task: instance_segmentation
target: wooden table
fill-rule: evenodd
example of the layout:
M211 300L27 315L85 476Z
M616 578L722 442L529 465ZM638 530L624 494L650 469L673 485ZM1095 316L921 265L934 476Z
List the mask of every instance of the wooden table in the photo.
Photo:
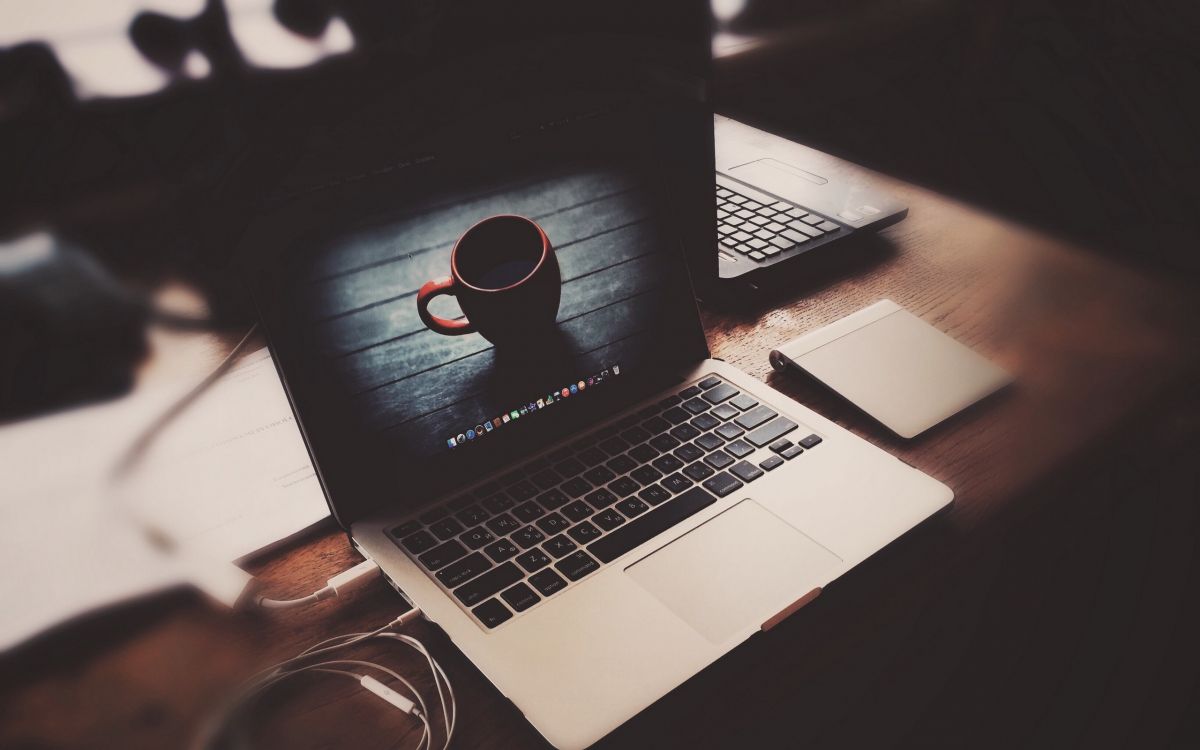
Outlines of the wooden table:
M957 492L954 508L874 556L781 627L752 640L629 723L603 744L614 747L889 746L1096 746L1140 739L1148 747L1197 728L1193 717L1197 652L1189 633L1200 632L1196 589L1196 484L1198 332L1195 287L1116 265L920 187L877 176L880 185L911 205L910 218L884 233L884 242L827 263L795 288L748 311L704 311L713 354L749 372L948 484ZM328 636L380 625L402 609L399 600L380 582L348 597L290 613L227 614L184 591L128 607L44 638L6 661L0 679L0 747L168 748L184 746L204 713L244 675ZM818 327L887 296L1015 373L1016 387L910 442L902 441L814 384L770 372L766 354L773 344ZM262 724L263 747L410 747L414 728L353 686L316 678L283 697ZM425 641L449 671L459 697L461 721L456 748L519 748L544 746L532 728L435 629L418 622L409 631ZM305 595L357 560L341 532L330 527L251 566L273 597ZM417 660L380 647L364 648L417 675Z

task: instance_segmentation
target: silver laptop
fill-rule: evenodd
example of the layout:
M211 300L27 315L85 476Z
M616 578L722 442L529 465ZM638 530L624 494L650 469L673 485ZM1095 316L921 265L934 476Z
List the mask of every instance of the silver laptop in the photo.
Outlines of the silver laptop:
M846 168L840 161L819 151L719 115L715 118L716 140L717 274L714 280L717 292L749 293L782 278L780 272L800 266L811 253L839 252L851 239L879 231L904 219L909 211L905 205Z
M589 746L752 635L794 614L839 576L952 501L946 487L727 364L710 357L690 282L681 221L704 230L703 255L712 260L712 120L686 63L707 56L704 34L696 51L690 31L680 50L660 31L682 29L690 3L642 38L628 24L646 4L633 3L619 24L626 34L615 61L611 33L594 33L613 8L553 33L544 21L491 35L479 65L460 55L431 83L432 64L408 85L391 81L387 99L347 112L345 123L326 132L353 133L360 121L391 110L411 114L405 153L392 168L316 181L343 162L319 148L292 170L293 194L262 213L244 243L260 253L252 281L271 346L334 515L352 544L377 563L399 594L422 610L556 748ZM525 334L496 345L476 331L481 308L429 290L458 289L463 295L503 295L546 273L547 258L494 270L505 280L467 292L441 277L472 273L453 248L468 229L487 217L516 214L534 222L546 236L559 274L557 314Z

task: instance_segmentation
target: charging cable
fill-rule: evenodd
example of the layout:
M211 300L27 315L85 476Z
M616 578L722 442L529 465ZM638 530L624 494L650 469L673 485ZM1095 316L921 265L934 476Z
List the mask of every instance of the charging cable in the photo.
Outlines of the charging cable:
M326 585L309 595L291 600L279 600L260 595L254 598L254 604L267 609L286 609L304 606L347 593L360 587L380 575L380 568L374 561L367 559L351 568L327 580Z
M194 750L212 750L250 747L245 724L255 703L273 688L302 674L330 674L356 681L366 690L393 708L421 723L422 731L415 750L433 749L434 729L430 716L438 715L444 736L442 750L449 748L455 730L457 709L453 688L444 670L419 640L395 631L421 616L421 610L414 608L374 631L341 635L319 642L297 655L257 674L218 712L205 723L193 746ZM432 714L424 698L410 681L394 670L374 662L335 656L341 650L375 639L386 639L404 644L425 658L437 695L436 713Z

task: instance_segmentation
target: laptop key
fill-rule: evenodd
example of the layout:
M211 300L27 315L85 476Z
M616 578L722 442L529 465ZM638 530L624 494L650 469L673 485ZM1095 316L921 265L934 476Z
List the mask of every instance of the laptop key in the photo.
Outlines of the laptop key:
M710 432L697 438L693 444L700 448L701 452L715 450L725 444L725 440Z
M679 396L671 394L665 397L657 402L659 407L666 409L671 407L681 402L682 400Z
M681 472L690 479L697 482L707 478L714 474L714 470L710 467L701 462L696 462L684 468Z
M796 218L801 218L804 223L811 225L816 225L821 223L825 220L823 217L813 214L809 214Z
M395 538L400 539L413 533L421 528L421 522L415 519L412 519L390 530L390 534Z
M732 440L742 435L745 431L736 424L731 422L727 422L714 430L715 434L727 440Z
M670 428L671 424L659 416L656 416L644 421L641 426L647 431L652 434L658 434Z
M726 383L722 383L706 391L702 397L711 404L718 404L739 395L739 391L732 386Z
M735 440L724 445L724 450L731 455L737 458L742 458L754 452L754 448L742 440Z
M747 394L743 393L729 401L730 404L742 411L747 411L758 405L758 402L752 397Z
M690 424L702 432L709 430L720 424L720 420L710 414L701 414L690 421Z
M572 528L567 532L577 543L585 545L601 535L601 531L589 521L583 521Z
M624 474L636 468L639 464L628 456L623 454L616 457L607 462L606 466L616 474Z
M700 414L706 411L710 408L710 404L702 398L697 397L688 400L682 404L682 408L694 415Z
M785 438L782 438L771 443L769 447L770 450L776 453L780 453L793 445L791 441Z
M483 500L481 505L492 513L499 513L514 506L515 502L507 494L501 493Z
M486 525L491 531L499 536L505 536L523 525L515 519L507 512L488 521Z
M719 497L724 497L742 487L743 483L726 472L721 472L703 482L703 487Z
M704 455L705 450L691 443L680 446L672 453L683 462L689 463L698 459Z
M639 497L650 505L655 507L671 497L671 492L658 485L650 485L638 493Z
M659 455L659 451L647 443L637 446L630 451L629 455L640 463L647 463Z
M417 558L422 565L431 571L435 571L463 557L467 554L466 548L456 540L449 540L429 550Z
M573 457L571 457L555 465L555 471L565 477L571 477L583 471L586 467L579 461Z
M415 555L420 554L432 548L437 544L437 540L432 535L425 531L421 531L410 535L401 540L401 545L411 553Z
M673 424L677 425L685 422L693 416L680 407L673 407L663 412L662 416Z
M512 514L519 520L526 523L532 522L544 515L546 511L535 501L530 501L518 506L512 510Z
M568 501L568 497L560 490L556 488L548 491L538 496L537 501L540 505L548 510L554 510Z
M695 438L701 434L700 430L688 423L684 423L677 426L670 431L670 435L683 442L689 441Z
M587 549L604 563L610 562L674 526L715 502L713 495L698 486L693 488L661 504L653 510L638 517L591 544Z
M779 454L784 458L790 460L804 452L804 449L798 445L793 445L786 449Z
M492 568L492 564L481 552L476 552L438 571L435 575L446 587L452 589L478 575Z
M740 461L729 468L730 473L742 481L748 483L764 475L764 470L746 461Z
M723 450L716 450L704 458L704 462L716 469L720 469L725 467L734 462L734 458Z
M810 238L808 236L790 229L785 229L781 234L781 236L791 241L792 243L799 244L809 241Z
M562 589L567 585L565 580L552 570L546 569L530 576L528 580L531 585L544 597L548 597Z
M626 522L626 518L612 508L610 508L596 514L591 521L605 531L610 531Z
M558 485L564 478L552 469L547 468L541 471L531 477L532 481L542 490L547 490Z
M630 445L636 445L650 438L651 434L638 426L633 426L620 433L620 437L627 441Z
M673 493L682 493L694 484L691 480L679 473L668 475L659 485L669 490Z
M511 606L514 611L521 612L531 607L540 600L537 594L528 586L524 583L520 583L502 592L501 597Z
M572 498L577 498L585 494L592 489L592 485L585 480L579 477L575 477L561 485L560 489Z
M668 434L661 434L651 439L648 444L658 450L664 452L672 450L681 444L675 438Z
M768 445L797 427L796 423L784 417L780 416L763 426L749 433L746 438L749 442L758 447Z
M547 535L552 535L565 530L571 523L559 513L551 513L551 514L537 521L536 525Z
M577 581L600 567L595 560L581 549L556 563L555 567L571 581Z
M553 558L557 559L577 549L577 545L573 541L563 534L553 537L542 545L542 549Z
M632 494L642 487L639 483L628 477L622 477L608 485L608 489L618 497L625 497Z
M806 437L799 440L798 442L804 449L811 449L822 442L822 438L814 434L811 434Z
M590 447L577 454L577 458L590 468L596 466L607 460L609 456L599 449L594 447Z
M679 397L685 400L685 401L693 398L701 393L702 389L698 386L689 386L689 387L678 393Z
M836 223L825 221L817 225L817 228L825 232L831 232L836 231L839 227Z
M617 496L605 488L600 488L588 494L585 498L590 505L597 510L608 506L617 500Z
M572 521L577 522L587 518L593 513L593 508L588 504L581 500L576 500L562 508L562 514Z
M709 413L722 420L727 420L731 419L739 414L739 411L735 408L728 404L721 404L710 411Z
M663 474L652 466L641 466L633 471L630 476L644 486L650 485L662 478Z
M600 448L606 452L610 456L617 456L629 449L630 445L619 437L615 436L600 442Z
M482 549L494 562L498 563L508 559L517 554L519 550L517 546L507 539L502 539Z
M628 498L618 503L615 508L629 518L633 518L649 510L649 506L636 498Z
M445 540L453 537L460 533L464 530L464 526L454 519L448 517L434 523L429 526L429 530L440 540Z
M594 485L602 485L614 479L616 475L605 466L597 466L584 473L583 477Z
M489 514L477 505L472 505L457 513L455 517L465 526L471 526L480 524L489 517Z
M710 376L699 382L699 387L704 390L711 389L722 382L717 376Z
M528 549L544 541L545 537L539 530L532 526L526 526L509 536L511 539L524 549Z
M735 423L745 429L750 430L756 428L778 415L777 413L763 405L759 405L743 414L735 419Z
M494 628L511 618L513 615L498 599L491 599L490 600L474 608L472 612L481 623L486 627L490 629Z
M532 498L537 495L539 491L534 485L525 480L521 480L506 488L507 493L517 502L521 502Z
M759 463L759 466L766 471L771 471L778 467L784 463L784 459L777 455L772 455Z
M523 553L516 558L516 562L528 572L532 573L544 567L550 563L550 558L543 552L539 549L532 549Z
M661 472L665 474L678 470L685 464L672 454L664 454L653 461L652 466Z
M459 540L463 542L469 549L476 550L494 541L495 537L490 531L481 526L469 530L463 534L459 536Z

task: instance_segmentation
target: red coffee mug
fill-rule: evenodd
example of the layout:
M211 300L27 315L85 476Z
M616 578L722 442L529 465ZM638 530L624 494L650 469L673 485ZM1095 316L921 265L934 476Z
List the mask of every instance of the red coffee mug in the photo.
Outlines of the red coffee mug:
M455 335L477 332L496 345L526 341L531 333L552 325L556 320L561 294L560 270L552 246L545 232L532 220L518 215L499 215L487 218L475 224L460 237L451 253L450 276L425 283L417 294L418 313L426 326L437 333ZM428 303L441 293L455 296L465 316L464 320L445 319L429 312Z

